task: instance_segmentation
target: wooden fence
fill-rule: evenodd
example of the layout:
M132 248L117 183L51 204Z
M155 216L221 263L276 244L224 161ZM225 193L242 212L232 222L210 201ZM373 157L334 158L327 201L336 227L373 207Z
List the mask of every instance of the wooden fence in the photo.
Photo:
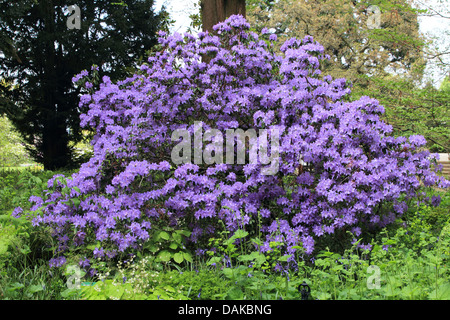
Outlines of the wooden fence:
M442 174L446 177L450 178L450 165L449 154L440 154L439 153L440 157L438 164L444 165L443 166Z

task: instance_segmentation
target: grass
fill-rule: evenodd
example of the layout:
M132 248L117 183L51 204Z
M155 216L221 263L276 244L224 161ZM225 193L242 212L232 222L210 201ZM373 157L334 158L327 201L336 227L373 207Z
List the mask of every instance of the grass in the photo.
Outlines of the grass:
M29 164L31 165L23 166L16 166L0 167L0 172L4 172L23 171L30 171L35 173L40 172L44 170L43 166L36 164Z

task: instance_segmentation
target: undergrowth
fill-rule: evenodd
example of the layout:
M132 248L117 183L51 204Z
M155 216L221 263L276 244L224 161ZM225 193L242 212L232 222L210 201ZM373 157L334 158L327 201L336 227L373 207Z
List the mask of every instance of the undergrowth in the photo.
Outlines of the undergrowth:
M194 251L184 245L184 237L189 235L188 230L177 230L167 227L154 231L153 237L142 250L124 260L115 261L109 264L91 259L88 264L100 271L93 275L77 261L87 262L74 251L71 265L60 268L51 268L48 263L54 249L49 230L33 228L31 222L22 217L17 219L11 216L13 208L19 204L26 208L27 197L41 192L46 189L44 181L55 173L22 171L8 173L0 172L0 193L2 197L0 220L0 299L24 300L29 299L102 299L161 300L177 299L188 300L253 300L301 299L302 284L310 287L309 299L325 300L330 299L390 299L401 300L450 299L450 273L449 268L450 246L450 196L448 192L428 190L426 195L431 196L439 193L442 199L440 207L413 206L394 224L378 232L372 239L370 249L362 250L356 238L352 246L341 250L332 250L324 244L324 249L315 253L314 257L299 253L291 257L281 253L282 243L272 242L269 251L263 253L257 250L262 241L241 228L233 234L225 231L210 239L208 249Z

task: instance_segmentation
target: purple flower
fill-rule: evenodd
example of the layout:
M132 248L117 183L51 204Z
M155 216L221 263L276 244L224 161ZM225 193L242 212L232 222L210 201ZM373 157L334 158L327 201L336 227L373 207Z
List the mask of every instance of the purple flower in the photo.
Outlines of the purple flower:
M90 260L86 258L83 260L84 259L80 259L79 264L80 266L84 268L88 268L90 265Z
M360 248L364 251L366 250L370 250L372 249L372 245L370 244L365 244L359 243L358 246Z
M22 213L23 213L23 209L20 207L16 207L11 214L12 217L16 218L20 218Z
M206 250L198 248L195 250L195 254L198 256L203 256L205 254Z
M441 198L439 194L438 196L432 196L431 203L434 207L438 207L439 206L441 202Z
M52 268L57 268L63 266L66 262L66 258L63 256L59 256L61 257L53 258L49 261L49 266Z
M93 254L95 258L102 258L105 254L104 249L102 248L98 249L100 248L96 248L93 250Z

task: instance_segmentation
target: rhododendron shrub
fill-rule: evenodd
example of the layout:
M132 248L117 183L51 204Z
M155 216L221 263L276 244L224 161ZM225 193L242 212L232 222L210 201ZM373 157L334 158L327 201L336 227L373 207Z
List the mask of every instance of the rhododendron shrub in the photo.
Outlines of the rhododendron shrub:
M34 225L51 226L59 245L53 265L64 264L64 255L71 248L82 247L92 257L106 259L138 250L151 238L153 228L163 223L176 228L187 228L192 232L188 240L199 248L224 225L231 233L240 228L252 232L260 232L262 239L260 250L268 252L270 241L279 241L285 253L290 254L301 248L303 253L313 254L317 239L346 229L359 236L367 230L388 225L407 210L409 200L428 201L420 195L421 186L449 187L450 183L432 170L433 158L427 151L420 151L426 141L422 136L392 137L392 128L379 118L385 109L375 100L365 96L356 101L348 101L350 90L345 80L321 75L320 62L326 58L323 47L309 36L286 41L281 48L281 56L273 52L273 44L276 38L265 30L260 35L250 31L250 26L242 16L233 16L214 27L214 33L160 35L161 50L150 57L134 75L118 83L113 83L105 76L99 90L82 96L80 105L88 110L81 116L82 126L95 128L96 134L93 140L94 156L69 178L57 177L49 181L49 191L41 197L33 197ZM261 174L263 163L174 163L170 154L179 141L172 141L172 133L180 128L194 134L194 122L202 122L203 130L214 129L224 134L227 129L276 129L279 134L279 169L274 175ZM203 140L203 146L213 142Z

